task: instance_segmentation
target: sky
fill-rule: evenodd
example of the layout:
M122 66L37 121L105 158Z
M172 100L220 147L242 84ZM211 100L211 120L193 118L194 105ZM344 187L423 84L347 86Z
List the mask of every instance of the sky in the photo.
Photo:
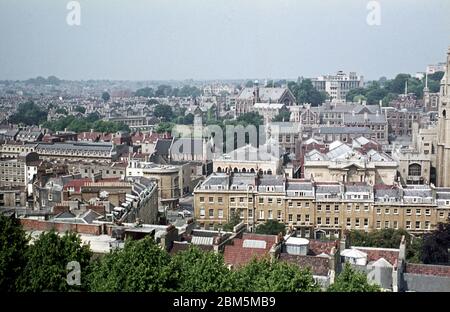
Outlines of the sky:
M445 61L447 49L450 45L450 0L379 0L379 25L368 25L367 18L377 12L367 7L369 0L132 0L80 0L80 25L69 25L66 20L71 11L67 9L68 0L0 0L0 79L20 80L38 76L54 75L62 79L78 80L99 79L124 80L215 79L278 78L314 77L339 71L354 71L368 79L377 79L382 76L391 77L400 72L413 73L425 70L427 65Z

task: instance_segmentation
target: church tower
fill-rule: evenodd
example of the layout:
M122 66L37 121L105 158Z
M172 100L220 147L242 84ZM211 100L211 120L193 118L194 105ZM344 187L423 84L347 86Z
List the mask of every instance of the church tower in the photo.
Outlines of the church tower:
M447 59L445 73L441 81L440 90L439 108L439 113L437 133L438 144L437 151L437 186L444 187L450 187L450 46L447 52Z

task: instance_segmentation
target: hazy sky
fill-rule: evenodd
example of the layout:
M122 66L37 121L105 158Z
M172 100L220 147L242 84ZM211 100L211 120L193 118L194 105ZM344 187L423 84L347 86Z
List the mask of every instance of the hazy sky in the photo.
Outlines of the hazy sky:
M310 77L342 70L358 72L371 79L403 72L412 73L425 70L426 65L445 60L447 48L450 44L450 0L379 0L381 7L381 26L369 26L366 21L368 0L132 0L81 0L81 26L69 26L66 22L68 0L0 0L0 79L26 79L32 77L54 75L66 79L112 79L123 80L178 79L278 78Z

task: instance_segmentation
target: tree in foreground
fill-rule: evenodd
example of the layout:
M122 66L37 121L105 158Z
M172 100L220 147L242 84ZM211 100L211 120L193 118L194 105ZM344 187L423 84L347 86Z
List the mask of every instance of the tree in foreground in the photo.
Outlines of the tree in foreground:
M423 263L428 264L447 264L449 261L449 253L448 251L450 247L450 219L445 223L438 223L435 230L432 232L424 235L423 241L422 252L421 254Z
M224 263L223 256L210 251L203 251L195 246L191 246L188 250L177 253L172 259L170 267L174 278L176 279L176 290L186 292L208 292L229 291L233 291L233 284L231 278L231 273Z
M94 263L89 277L90 291L97 291L117 292L121 291L132 292L157 291L173 291L176 285L174 277L170 272L169 264L170 260L168 253L155 243L153 237L147 237L143 239L135 241L131 240L126 241L123 249L117 249L106 255Z
M86 284L84 281L92 254L88 245L82 245L82 241L76 233L67 233L61 237L54 231L49 231L41 234L27 250L27 264L16 282L17 290L30 292L51 291L62 291L81 290L85 289ZM68 273L67 266L71 261L76 261L80 264L81 272L81 286L73 285L69 285L67 281Z
M307 292L320 291L320 288L315 281L309 269L302 269L295 265L289 263L278 261L271 262L267 257L259 260L255 259L243 267L233 272L234 291L265 292Z
M352 268L350 264L346 263L344 269L337 277L335 281L327 290L330 292L378 292L382 289L377 285L372 285L368 283L367 279L367 275Z
M26 264L26 253L28 246L28 239L20 224L19 220L13 217L9 217L0 215L0 292L15 291L15 281Z

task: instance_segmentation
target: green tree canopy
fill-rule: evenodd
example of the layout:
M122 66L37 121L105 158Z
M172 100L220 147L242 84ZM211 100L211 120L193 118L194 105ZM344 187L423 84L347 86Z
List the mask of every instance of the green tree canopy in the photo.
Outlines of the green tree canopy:
M16 283L18 291L29 291L33 292L40 291L61 291L80 290L87 285L84 281L88 271L90 259L92 254L88 245L83 245L78 235L74 233L67 233L61 237L54 231L42 233L27 250L27 263ZM72 261L76 261L80 264L81 270L81 286L72 285L68 285L67 280L68 271L67 270L67 264Z
M142 97L154 97L155 95L155 93L153 89L154 88L146 87L144 88L143 88L136 90L135 95L135 96Z
M229 221L223 225L222 229L225 231L233 231L233 228L241 222L240 213L240 209L236 209L233 213L230 214Z
M304 103L309 103L313 106L317 106L321 104L326 100L327 96L326 92L321 92L315 89L310 79L304 79L298 82L289 82L288 87L296 98L297 103L303 104Z
M161 122L156 126L155 131L158 133L171 133L173 128L175 124L171 122Z
M83 114L86 112L86 108L82 106L79 106L79 105L75 107L74 110L74 111L79 112Z
M276 220L267 220L266 222L261 224L256 227L256 233L260 234L277 235L281 233L285 234L286 228L285 224L280 222Z
M0 214L0 292L15 291L15 280L18 278L26 264L26 254L28 247L28 239L20 224L19 220L13 217L8 217Z
M439 223L434 231L430 233L424 235L423 242L422 255L422 259L423 263L428 264L448 264L449 260L449 255L448 251L450 247L450 219L445 223Z
M160 118L164 121L171 121L174 116L174 114L171 106L164 104L159 104L155 106L154 111L154 116Z
M328 287L327 291L332 292L378 292L382 289L377 285L372 285L368 283L367 279L367 275L352 268L350 264L346 263L344 268L342 272L337 276L334 283Z
M285 121L289 121L290 119L290 115L291 115L290 111L286 110L282 110L284 111L280 111L280 113L276 116L274 117L272 121L277 122Z
M46 111L37 105L32 101L27 101L29 102L19 104L18 108L15 114L11 115L8 122L16 124L34 125L38 125L47 120L47 111Z
M278 261L271 262L267 257L259 260L254 259L249 263L243 267L233 272L233 281L235 291L264 292L304 292L319 291L320 289L314 280L311 272L307 269L301 269L296 265Z
M93 264L91 272L89 276L89 283L91 291L126 292L161 291L169 291L176 290L176 276L170 272L170 258L167 252L159 247L154 241L153 237L147 237L140 240L127 240L123 249L117 249L106 255Z
M110 99L110 95L109 93L105 91L104 93L103 91L101 98L102 96L102 100L105 102L108 102Z

